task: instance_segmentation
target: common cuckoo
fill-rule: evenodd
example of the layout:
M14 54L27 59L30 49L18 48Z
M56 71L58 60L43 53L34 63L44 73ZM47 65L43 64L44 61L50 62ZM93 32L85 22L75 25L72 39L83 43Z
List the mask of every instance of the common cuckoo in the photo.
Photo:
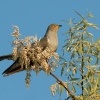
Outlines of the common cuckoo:
M50 24L52 25L49 25L43 38L39 41L39 45L45 50L46 46L47 47L53 52L55 52L57 50L58 44L58 34L57 36L58 30L62 25L54 24ZM14 62L11 66L6 69L2 74L5 76L7 76L15 73L18 72L25 70L26 70L25 67L21 67L20 62L19 64L19 59L18 57L16 61L14 61ZM13 60L13 55L11 54L7 55L0 56L0 61L7 59L8 60ZM33 43L32 45L34 45Z

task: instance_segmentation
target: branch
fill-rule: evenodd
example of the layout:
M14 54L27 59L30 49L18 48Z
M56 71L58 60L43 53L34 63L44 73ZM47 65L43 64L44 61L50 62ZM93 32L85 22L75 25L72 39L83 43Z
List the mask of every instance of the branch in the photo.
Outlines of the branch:
M74 100L75 100L75 97L70 90L66 87L65 83L56 76L51 72L50 71L50 75L54 77L59 83L61 85L66 89L64 90L67 90L69 94L73 99Z

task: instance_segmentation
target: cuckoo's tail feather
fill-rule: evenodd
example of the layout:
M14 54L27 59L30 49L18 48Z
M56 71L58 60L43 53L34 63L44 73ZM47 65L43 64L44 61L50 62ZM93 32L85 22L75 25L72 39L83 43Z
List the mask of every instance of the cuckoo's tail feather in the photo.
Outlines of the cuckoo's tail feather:
M13 59L13 55L11 54L8 55L0 56L0 61L7 59L8 60L12 60Z

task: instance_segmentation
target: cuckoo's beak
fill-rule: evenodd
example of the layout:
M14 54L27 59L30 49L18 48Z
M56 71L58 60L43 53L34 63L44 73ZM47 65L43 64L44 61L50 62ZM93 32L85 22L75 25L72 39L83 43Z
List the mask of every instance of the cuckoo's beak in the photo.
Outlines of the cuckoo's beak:
M62 27L62 25L59 25L59 27Z

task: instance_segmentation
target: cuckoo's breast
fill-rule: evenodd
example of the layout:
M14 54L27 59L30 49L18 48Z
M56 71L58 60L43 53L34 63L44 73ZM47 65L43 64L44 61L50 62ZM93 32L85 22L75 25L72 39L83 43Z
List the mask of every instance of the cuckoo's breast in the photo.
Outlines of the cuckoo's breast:
M55 51L56 51L56 50L58 46L58 38L59 37L55 36L50 37L52 36L48 37L47 41L48 39L48 47L51 49L49 50Z

